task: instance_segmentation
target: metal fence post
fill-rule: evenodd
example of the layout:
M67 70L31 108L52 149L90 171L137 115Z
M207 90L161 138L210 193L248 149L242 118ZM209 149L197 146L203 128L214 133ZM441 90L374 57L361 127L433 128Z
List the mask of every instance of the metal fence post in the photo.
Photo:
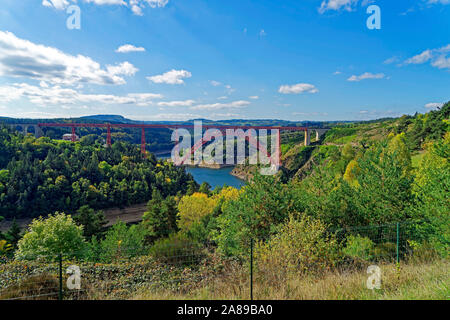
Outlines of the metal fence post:
M59 254L58 261L59 259L59 300L63 300L63 286L62 269L62 254Z
M251 239L250 248L250 297L252 301L253 299L253 238Z
M397 226L396 231L397 235L396 240L396 261L398 265L399 263L399 230L400 232L399 228L399 224L397 221Z

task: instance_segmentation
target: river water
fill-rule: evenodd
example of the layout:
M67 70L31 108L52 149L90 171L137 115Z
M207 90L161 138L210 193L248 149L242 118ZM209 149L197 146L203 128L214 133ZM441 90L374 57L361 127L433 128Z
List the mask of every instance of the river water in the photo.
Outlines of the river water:
M222 186L225 184L228 186L234 187L238 189L245 185L245 181L244 181L230 174L234 167L229 167L218 169L201 168L193 167L186 167L186 171L192 175L195 181L199 184L206 182L211 185L212 189L216 188L218 186ZM170 158L170 154L162 154L157 156L158 159L166 159Z

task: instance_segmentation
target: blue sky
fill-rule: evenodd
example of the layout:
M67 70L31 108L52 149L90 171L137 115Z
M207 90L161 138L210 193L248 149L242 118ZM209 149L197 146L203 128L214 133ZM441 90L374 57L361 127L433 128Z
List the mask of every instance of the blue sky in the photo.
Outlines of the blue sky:
M427 111L450 99L450 0L383 1L353 0L257 0L77 0L2 0L0 11L0 116L39 118L99 114L118 114L137 120L184 120L200 117L214 119L246 118L253 119L273 118L291 120L362 120ZM369 30L365 24L369 16L365 11L369 5L377 5L381 10L381 30ZM75 3L80 9L81 29L68 29L65 22L71 15L65 11Z

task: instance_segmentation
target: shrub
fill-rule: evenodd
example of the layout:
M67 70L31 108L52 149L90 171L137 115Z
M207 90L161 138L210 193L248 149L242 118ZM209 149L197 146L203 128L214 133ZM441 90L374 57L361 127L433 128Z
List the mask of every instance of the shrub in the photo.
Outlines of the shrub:
M145 248L145 243L146 232L142 225L133 225L129 227L121 220L109 229L105 236L105 239L99 242L94 238L90 243L92 260L99 260L102 262L107 263L125 258L126 259L144 254Z
M250 184L244 187L237 199L229 202L224 209L223 214L217 218L218 226L220 233L216 234L213 240L217 241L220 252L228 256L243 257L248 257L248 246L251 237L258 241L265 241L277 232L276 227L285 221L289 217L289 213L295 212L297 207L300 203L293 198L292 190L286 185L279 183L274 176L267 176L255 175Z
M256 251L256 258L259 269L264 273L275 278L282 276L300 273L312 273L325 270L331 268L337 260L337 243L334 237L327 234L326 230L327 226L319 220L303 215L298 221L291 215L288 221L279 227L279 232L275 235L265 244L260 242L257 246Z
M6 256L13 248L10 243L9 245L6 240L0 240L0 257Z
M179 214L178 212L179 220L179 228L183 231L188 231L190 227L194 224L198 222L204 217L212 212L216 204L216 198L211 198L207 195L203 193L195 193L190 196L184 196L180 201L178 206Z
M58 212L53 215L49 215L47 219L40 218L34 219L29 228L29 230L18 243L18 249L15 255L16 259L31 260L41 257L50 260L56 260L60 254L66 257L82 257L85 253L86 243L83 234L83 227L76 225L70 215L66 215Z
M358 261L368 261L373 259L374 249L374 244L371 239L365 237L350 235L347 239L347 244L342 250L344 255Z
M150 255L156 259L164 263L176 265L189 265L197 263L202 260L203 256L202 248L198 243L188 239L178 234L172 234L169 238L163 239L156 241L150 250Z

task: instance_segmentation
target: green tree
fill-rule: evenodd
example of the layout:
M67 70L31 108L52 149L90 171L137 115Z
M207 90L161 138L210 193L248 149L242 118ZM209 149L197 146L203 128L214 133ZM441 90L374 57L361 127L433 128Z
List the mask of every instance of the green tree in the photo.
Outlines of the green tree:
M90 239L94 235L100 235L104 227L107 223L104 215L102 211L97 212L93 209L86 205L80 208L77 213L73 218L75 222L79 225L83 226L83 233L86 239Z
M105 236L105 239L98 243L99 249L95 251L100 255L92 257L94 261L99 261L107 263L124 258L129 258L141 255L144 253L144 242L146 233L142 225L133 225L129 227L122 221L119 221L109 229Z
M32 260L41 257L44 259L53 260L57 259L59 254L69 257L83 257L86 244L83 234L83 227L76 225L71 216L66 214L57 212L46 219L40 218L36 219L30 224L28 232L24 236L18 243L18 249L15 254L16 259L25 260Z
M16 248L18 243L22 236L22 232L19 226L16 221L14 218L13 223L10 228L7 232L5 236L5 237L14 248Z
M202 193L203 193L209 196L210 195L211 185L209 183L205 182L203 182L200 186L199 191L197 192Z
M147 238L150 242L154 242L155 240L169 236L172 233L177 231L177 226L176 222L177 216L177 205L174 197L169 196L165 199L163 199L160 192L155 188L152 193L152 198L147 205L147 210L144 214L142 223L147 233Z
M428 151L425 155L420 164L414 184L414 192L417 197L417 201L414 207L415 217L419 220L423 220L427 223L417 226L421 239L431 242L443 255L448 255L450 248L450 216L449 212L450 202L449 198L450 190L450 133L447 133L444 139L428 146Z
M297 211L296 203L288 186L276 182L275 176L264 176L256 175L253 179L250 184L245 186L237 199L228 203L222 215L217 218L220 232L215 238L218 243L219 250L227 255L238 256L245 254L248 249L251 238L258 241L264 241L274 234L278 225L286 220L290 213Z
M348 143L343 147L342 152L342 157L346 162L347 163L352 160L353 160L356 154L355 150L354 149L351 144L352 143Z

